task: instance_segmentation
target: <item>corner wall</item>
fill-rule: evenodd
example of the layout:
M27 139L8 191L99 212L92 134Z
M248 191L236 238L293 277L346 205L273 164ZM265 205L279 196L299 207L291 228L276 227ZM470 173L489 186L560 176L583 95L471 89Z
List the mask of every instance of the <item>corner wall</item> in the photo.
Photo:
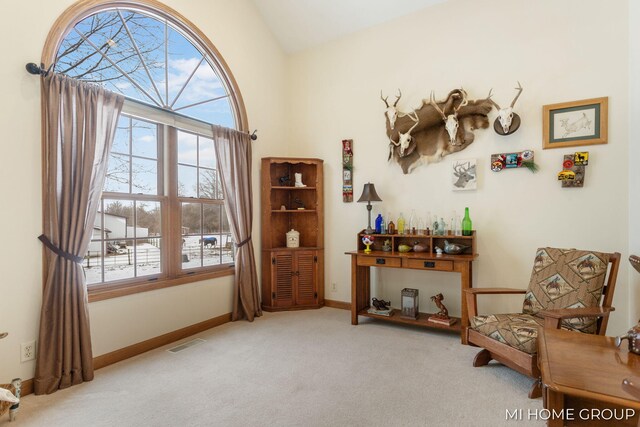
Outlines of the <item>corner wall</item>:
M74 1L68 0L51 0L37 4L38 12L34 14L33 3L15 2L5 8L11 15L0 28L0 35L4 44L0 83L4 101L0 107L0 122L4 131L0 164L0 183L6 204L2 212L4 244L0 245L0 269L4 278L0 283L0 332L7 331L11 334L0 342L0 383L15 377L33 378L35 362L20 363L20 343L36 338L39 324L42 284L41 271L41 246L36 238L41 232L41 205L40 84L37 77L27 74L24 67L27 62L39 62L47 34L54 21ZM259 159L277 151L284 133L284 102L282 94L286 91L286 63L284 55L250 1L198 0L161 0L190 20L205 33L221 53L235 77L244 99L251 129L259 129L259 139L253 143L253 166L254 204L259 207ZM94 357L231 312L232 277L226 277L89 304ZM259 216L255 215L253 236L260 236ZM259 258L259 241L253 240Z
M505 286L526 288L536 248L543 246L571 247L623 253L614 304L617 309L610 322L609 335L625 331L629 325L628 250L628 180L629 126L628 117L629 45L628 3L591 0L536 1L514 0L453 0L293 56L290 62L291 99L289 113L292 155L325 158L326 240L326 299L350 301L350 262L344 252L355 249L355 232L367 226L365 205L341 202L341 139L354 139L354 194L356 201L365 182L374 182L383 202L374 206L373 214L391 212L394 221L402 211L407 219L413 209L423 219L428 211L448 219L454 209L460 216L468 205L478 236L479 259L474 263L474 287ZM522 128L509 137L499 136L491 129L476 131L476 141L464 151L445 157L440 163L422 166L405 176L397 165L387 163L388 146L380 90L391 99L399 87L403 94L398 107L405 111L418 107L433 89L440 100L452 89L462 85L473 98L484 98L492 87L495 101L507 106L515 95L516 80L525 88L514 109L522 118ZM609 144L576 148L542 150L542 105L603 96L609 96ZM451 314L460 312L459 277L448 273L381 270L377 272L377 292L397 306L402 287L420 288L422 311L436 310L428 297L442 291ZM562 155L578 150L591 152L584 189L562 189L555 176L562 166ZM489 171L490 154L533 149L540 170L536 175L524 170ZM453 160L477 158L478 190L470 192L452 192L450 170ZM481 310L520 310L522 297L486 298L481 300Z

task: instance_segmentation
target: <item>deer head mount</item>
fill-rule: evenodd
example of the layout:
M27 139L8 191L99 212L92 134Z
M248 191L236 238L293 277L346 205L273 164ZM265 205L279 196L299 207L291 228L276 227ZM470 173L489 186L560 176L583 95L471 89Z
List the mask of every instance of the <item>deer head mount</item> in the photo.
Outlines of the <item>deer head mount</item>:
M415 123L406 133L398 132L399 139L397 143L390 138L390 147L389 160L393 154L393 146L399 147L399 152L400 158L410 154L415 149L415 145L410 145L413 140L411 133L419 123L419 119L416 113L412 112L407 114Z
M440 161L446 155L463 150L474 141L476 129L483 129L489 126L488 114L493 109L493 105L488 98L479 100L470 100L465 89L455 89L450 91L445 100L436 102L433 95L430 100L423 100L422 105L411 113L399 114L393 128L387 120L387 134L389 142L389 159L394 159L400 166L405 174L409 173L420 164Z
M521 122L520 116L513 112L513 108L523 89L519 81L516 89L518 92L512 101L509 107L502 108L495 102L491 98L491 90L487 99L493 104L498 111L498 116L494 122L494 130L501 135L509 135L518 130Z
M467 93L462 88L453 92L459 92L450 94L450 98L459 97L461 100L456 107L452 105L452 114L445 114L444 110L439 107L435 100L434 90L431 92L430 103L433 107L441 116L445 124L445 128L449 136L450 141L452 145L460 145L461 142L458 141L458 135L459 124L457 115L460 108L468 105Z

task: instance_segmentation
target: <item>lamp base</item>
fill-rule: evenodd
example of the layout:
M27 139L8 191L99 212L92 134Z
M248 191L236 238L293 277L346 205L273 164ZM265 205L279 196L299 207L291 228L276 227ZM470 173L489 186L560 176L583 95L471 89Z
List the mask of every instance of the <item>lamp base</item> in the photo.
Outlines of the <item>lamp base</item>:
M369 226L369 227L366 228L365 231L366 234L373 234L375 233L375 229L374 229Z

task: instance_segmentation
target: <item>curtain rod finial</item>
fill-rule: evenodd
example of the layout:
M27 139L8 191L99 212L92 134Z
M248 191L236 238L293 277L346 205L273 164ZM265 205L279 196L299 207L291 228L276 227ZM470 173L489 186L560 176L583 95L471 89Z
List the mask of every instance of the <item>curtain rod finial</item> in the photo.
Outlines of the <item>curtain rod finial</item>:
M250 134L251 141L252 140L254 141L258 139L256 132L257 134L257 129L253 131L254 132Z

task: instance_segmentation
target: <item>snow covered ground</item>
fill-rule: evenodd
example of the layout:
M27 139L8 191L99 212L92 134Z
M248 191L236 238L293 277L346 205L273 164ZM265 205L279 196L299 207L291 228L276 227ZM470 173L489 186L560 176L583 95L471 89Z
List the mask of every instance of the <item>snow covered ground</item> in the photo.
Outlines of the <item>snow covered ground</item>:
M85 258L83 263L87 284L102 283L102 265L104 261L104 281L108 282L130 278L161 274L161 249L149 243L143 243L136 246L127 246L123 254L108 254L105 258L95 257ZM234 262L234 251L232 241L229 235L215 235L218 245L201 248L199 236L185 236L182 251L183 260L182 268L186 269L230 263Z

